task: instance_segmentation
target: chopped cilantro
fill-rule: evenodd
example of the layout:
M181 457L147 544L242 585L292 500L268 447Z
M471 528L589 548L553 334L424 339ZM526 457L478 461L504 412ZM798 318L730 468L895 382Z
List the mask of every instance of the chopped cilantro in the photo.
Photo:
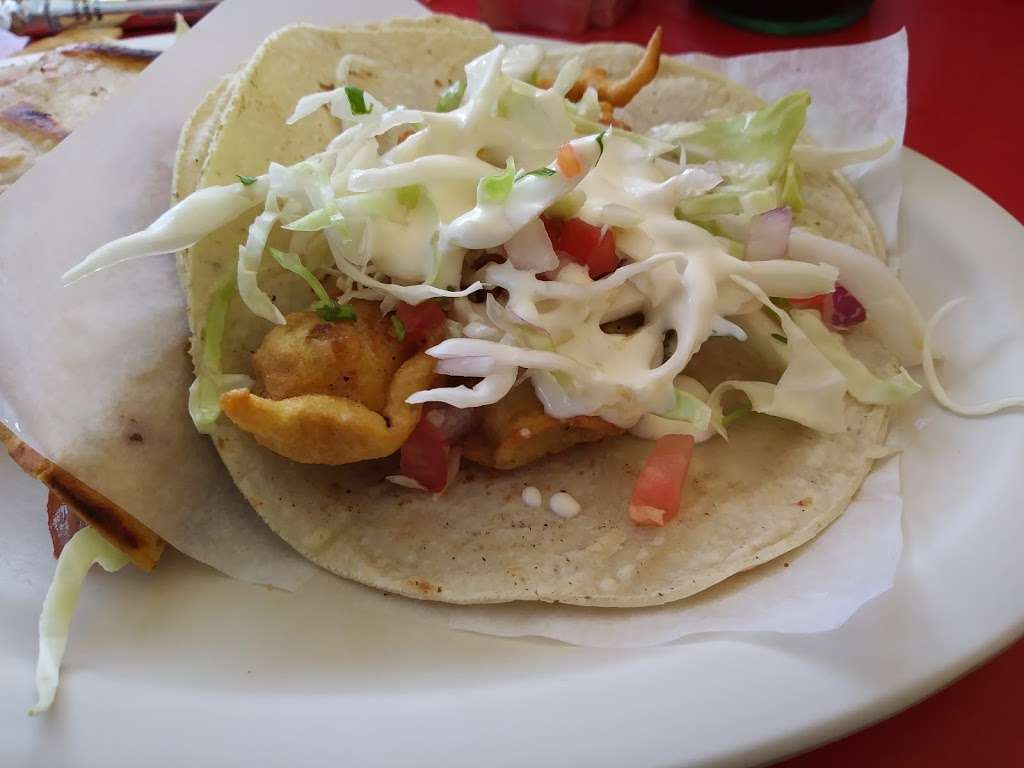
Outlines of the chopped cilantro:
M553 169L545 167L541 167L533 170L519 173L514 181L519 181L530 176L547 177L555 175L556 171Z
M406 332L404 324L397 314L392 313L390 316L391 322L395 337L401 342L405 340Z
M257 182L257 178L256 177L241 175L236 175L240 183L245 186L249 186Z
M748 405L739 407L724 415L722 419L722 425L726 428L736 421L752 413L752 408Z
M365 95L363 90L353 86L345 86L344 89L353 115L362 115L369 114L372 110L372 104L368 106L365 100Z
M355 321L357 317L355 310L350 304L340 304L336 301L330 300L326 302L321 301L316 304L314 308L318 315L324 320L329 322L344 321Z
M459 80L451 84L441 92L438 98L436 108L436 112L448 112L457 109L461 104L466 85L464 81Z

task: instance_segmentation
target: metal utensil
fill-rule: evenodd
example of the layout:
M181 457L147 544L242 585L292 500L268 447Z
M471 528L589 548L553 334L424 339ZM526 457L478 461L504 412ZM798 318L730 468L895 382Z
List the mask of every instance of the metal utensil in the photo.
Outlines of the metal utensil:
M181 14L187 22L193 23L219 4L220 0L125 0L121 1L101 0L23 0L13 2L7 1L4 6L0 21L9 16L9 30L16 34L36 37L51 35L73 28L88 27L123 27L127 29L174 28L175 14Z

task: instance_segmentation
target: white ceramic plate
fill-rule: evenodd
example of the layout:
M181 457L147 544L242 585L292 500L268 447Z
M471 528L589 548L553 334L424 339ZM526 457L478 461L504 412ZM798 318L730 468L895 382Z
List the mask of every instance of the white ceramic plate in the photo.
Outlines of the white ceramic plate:
M1021 469L1024 465L1024 413L967 421L944 414L924 400L905 416L921 426L904 459L906 549L895 589L870 604L838 632L809 636L711 636L648 651L597 651L541 641L493 639L411 622L388 607L396 601L321 574L296 596L234 582L172 553L152 575L91 573L76 616L57 705L46 717L30 718L38 611L53 568L43 514L44 492L5 460L0 463L0 617L0 765L113 766L137 761L152 765L536 766L557 765L617 766L740 765L767 760L832 739L909 705L1016 639L1024 627L1024 515L1020 514ZM1024 390L1024 304L1019 300L1024 278L1024 227L973 187L913 151L905 151L904 280L926 313L953 296L969 294L978 301L955 315L941 338L950 354L943 370L951 392L968 399Z

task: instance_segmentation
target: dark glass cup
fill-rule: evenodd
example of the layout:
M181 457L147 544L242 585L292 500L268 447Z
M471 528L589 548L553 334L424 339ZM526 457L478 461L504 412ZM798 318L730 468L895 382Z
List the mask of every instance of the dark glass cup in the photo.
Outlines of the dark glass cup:
M732 25L758 32L775 35L801 35L816 34L835 30L851 25L865 15L874 0L700 0L700 4L707 12Z

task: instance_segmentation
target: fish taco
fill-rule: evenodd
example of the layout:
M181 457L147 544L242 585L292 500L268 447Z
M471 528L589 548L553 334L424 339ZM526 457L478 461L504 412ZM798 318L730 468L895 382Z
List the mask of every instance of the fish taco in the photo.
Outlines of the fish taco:
M597 45L560 52L501 43L483 26L440 18L357 27L288 26L267 40L249 63L210 94L181 136L173 208L148 229L98 249L68 275L71 279L127 258L178 249L197 376L188 397L193 421L210 436L239 489L271 528L305 557L340 576L403 595L459 604L530 600L613 607L657 605L686 597L806 543L843 512L881 451L891 407L920 389L903 367L920 363L923 322L885 260L884 243L867 209L836 169L882 156L890 146L830 151L816 146L803 132L810 96L798 91L768 105L736 83L661 55L659 32L647 46Z

